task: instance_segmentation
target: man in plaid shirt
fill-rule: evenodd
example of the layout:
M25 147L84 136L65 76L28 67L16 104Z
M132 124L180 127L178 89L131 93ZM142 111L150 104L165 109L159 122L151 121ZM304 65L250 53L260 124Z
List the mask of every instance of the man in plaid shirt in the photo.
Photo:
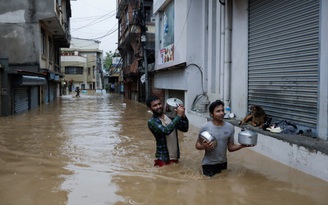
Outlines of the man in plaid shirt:
M185 108L181 105L176 108L176 116L171 120L166 114L165 116L162 102L158 96L150 96L147 100L146 104L150 109L153 113L153 117L148 120L148 126L150 130L154 136L156 140L156 151L154 163L154 166L159 166L159 167L173 163L177 163L180 157L179 143L178 138L178 134L177 129L183 132L187 132L189 127L189 123L188 119L185 114Z

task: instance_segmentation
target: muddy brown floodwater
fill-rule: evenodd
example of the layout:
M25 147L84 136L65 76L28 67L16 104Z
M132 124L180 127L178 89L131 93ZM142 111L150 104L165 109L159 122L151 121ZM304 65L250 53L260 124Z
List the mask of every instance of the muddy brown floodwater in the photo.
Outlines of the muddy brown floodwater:
M228 169L210 179L201 175L201 160L204 153L195 149L194 145L197 134L198 128L191 126L187 133L180 133L181 157L180 163L159 168L154 168L153 163L155 148L155 141L147 127L147 120L151 115L145 105L132 101L127 100L117 94L102 94L90 93L81 95L81 99L74 98L70 95L60 97L57 101L25 113L7 117L0 118L0 205L55 205L59 204L76 205L138 204L161 205L175 204L184 205L216 204L231 205L328 205L328 183L271 160L250 150L245 149L232 153L228 153L229 164Z

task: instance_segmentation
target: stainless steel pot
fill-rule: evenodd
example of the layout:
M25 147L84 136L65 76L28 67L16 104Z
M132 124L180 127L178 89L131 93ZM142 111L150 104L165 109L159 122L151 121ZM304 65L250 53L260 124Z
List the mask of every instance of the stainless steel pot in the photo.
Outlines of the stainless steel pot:
M215 138L207 131L202 131L204 132L201 132L199 136L200 142L200 143L211 142L213 141L215 144L216 147L217 143L217 142Z
M242 130L238 135L238 141L240 144L247 145L256 145L257 143L257 137L258 137L257 133L254 132L246 129L247 130Z
M167 98L165 109L165 113L168 117L173 118L176 116L176 112L175 110L179 105L183 105L183 103L180 99L176 98L169 98L168 100Z

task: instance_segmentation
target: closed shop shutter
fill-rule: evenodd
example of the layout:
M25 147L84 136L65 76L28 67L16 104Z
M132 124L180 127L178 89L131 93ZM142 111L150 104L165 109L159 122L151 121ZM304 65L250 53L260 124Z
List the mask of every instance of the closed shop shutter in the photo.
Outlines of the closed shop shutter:
M55 86L57 86L56 83L49 82L48 87L49 85L49 98L50 98L49 100L50 102L54 100L56 96L57 87Z
M19 87L14 89L14 113L20 113L28 110L29 108L29 96L28 87Z
M249 40L248 73L248 105L261 105L269 116L277 120L289 120L299 125L309 128L315 129L317 123L318 79L319 31L319 1L315 0L300 1L292 0L288 1L274 0L249 0Z
M49 103L49 83L48 83L44 85L42 89L43 89L43 99L44 103Z
M39 87L37 86L33 86L33 88L32 86L30 90L31 94L31 104L30 102L31 106L30 106L32 110L34 108L35 108L39 106Z

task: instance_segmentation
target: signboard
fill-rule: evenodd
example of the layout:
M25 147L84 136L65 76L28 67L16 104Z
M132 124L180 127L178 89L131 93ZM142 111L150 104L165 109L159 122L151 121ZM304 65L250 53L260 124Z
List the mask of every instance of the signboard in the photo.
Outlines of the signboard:
M174 59L174 44L172 44L160 50L160 64L161 64L173 61Z

